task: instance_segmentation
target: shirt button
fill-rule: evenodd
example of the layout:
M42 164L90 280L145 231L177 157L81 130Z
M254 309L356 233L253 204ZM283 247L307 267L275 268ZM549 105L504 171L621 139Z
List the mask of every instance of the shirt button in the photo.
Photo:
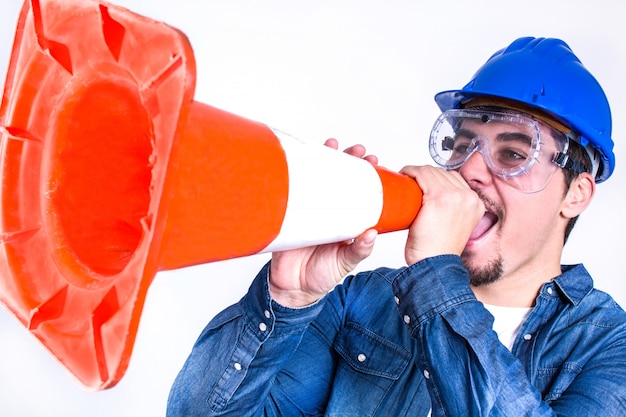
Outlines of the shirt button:
M428 370L424 370L423 373L423 374L426 379L430 379L430 374Z
M553 293L553 289L550 287L547 288L547 293L550 295L554 294Z
M400 304L400 299L396 296L394 296L395 303L398 305Z
M530 334L526 334L523 336L524 340L528 341L532 339L532 335Z
M357 360L360 362L364 362L366 359L366 355L362 353L358 355Z
M240 363L236 362L234 365L234 367L237 371L241 371L242 369L242 365Z
M263 332L265 332L267 329L267 325L263 322L259 324L259 329Z
M404 314L403 319L406 324L409 324L411 321L411 317L410 319L409 315L405 315Z
M268 320L271 316L271 315L269 311L267 310L264 311L264 315Z

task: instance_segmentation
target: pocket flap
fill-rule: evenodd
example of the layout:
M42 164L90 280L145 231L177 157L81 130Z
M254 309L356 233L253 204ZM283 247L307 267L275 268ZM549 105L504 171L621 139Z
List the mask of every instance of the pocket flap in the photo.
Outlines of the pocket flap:
M351 367L360 372L396 380L406 368L411 358L412 354L402 347L355 323L349 323L339 333L335 341L335 349Z

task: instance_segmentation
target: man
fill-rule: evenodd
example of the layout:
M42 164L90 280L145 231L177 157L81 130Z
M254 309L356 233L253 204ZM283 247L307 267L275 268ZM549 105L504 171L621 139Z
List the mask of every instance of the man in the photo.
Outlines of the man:
M422 206L409 231L405 251L406 267L395 270L384 268L341 279L371 252L377 232L368 230L351 242L274 253L240 302L217 315L202 333L171 391L168 415L395 416L542 416L547 415L626 416L626 314L608 295L596 290L583 265L560 266L561 251L574 223L593 198L596 184L609 178L614 167L610 109L602 89L564 42L556 39L521 38L494 54L463 89L438 93L435 99L442 111L430 134L430 153L441 168L409 166L401 171L416 179L424 193ZM355 146L346 151L361 158L366 154L362 146Z

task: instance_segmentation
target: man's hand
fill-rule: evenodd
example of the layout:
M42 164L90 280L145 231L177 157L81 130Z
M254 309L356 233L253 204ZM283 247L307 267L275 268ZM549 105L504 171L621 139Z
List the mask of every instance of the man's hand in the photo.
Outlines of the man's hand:
M407 264L411 265L425 258L445 254L461 254L473 230L485 212L485 207L477 193L473 191L459 173L429 166L409 166L402 169L401 173L415 178L423 192L422 206L414 222L410 227L405 249L405 257Z
M338 283L364 259L371 254L377 234L376 230L371 229L350 241L321 245L273 253L270 271L270 290L272 298L281 305L294 308L308 305L313 303L322 297ZM378 159L372 155L365 155L366 151L362 145L354 145L343 151L354 156L362 158L373 164L378 164ZM334 149L338 149L338 142L334 139L329 139L324 144Z

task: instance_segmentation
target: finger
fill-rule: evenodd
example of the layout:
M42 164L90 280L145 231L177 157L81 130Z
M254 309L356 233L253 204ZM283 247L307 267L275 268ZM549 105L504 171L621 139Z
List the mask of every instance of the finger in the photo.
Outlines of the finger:
M378 157L374 155L367 155L362 158L369 162L373 165L378 165Z
M353 156L355 156L361 158L365 156L366 152L366 150L364 146L359 144L356 144L345 149L344 152Z
M336 150L338 149L338 142L337 140L333 138L328 138L324 143L325 146L332 148Z
M450 171L439 167L427 166L406 166L400 170L400 173L414 178L418 183L422 189L427 188L429 184L439 187L445 185L451 185L457 188L467 189L469 186L462 176L456 171Z
M366 155L366 149L363 145L358 144L345 148L344 152L350 155L357 157L362 158L374 165L378 165L378 157L374 155ZM338 142L335 138L330 138L325 141L324 145L334 149L338 149Z
M399 172L402 174L415 178L417 177L418 173L420 167L411 165L407 166L404 166Z
M445 170L445 172L451 183L455 184L463 188L470 188L469 184L467 182L458 171L454 170L450 171Z

